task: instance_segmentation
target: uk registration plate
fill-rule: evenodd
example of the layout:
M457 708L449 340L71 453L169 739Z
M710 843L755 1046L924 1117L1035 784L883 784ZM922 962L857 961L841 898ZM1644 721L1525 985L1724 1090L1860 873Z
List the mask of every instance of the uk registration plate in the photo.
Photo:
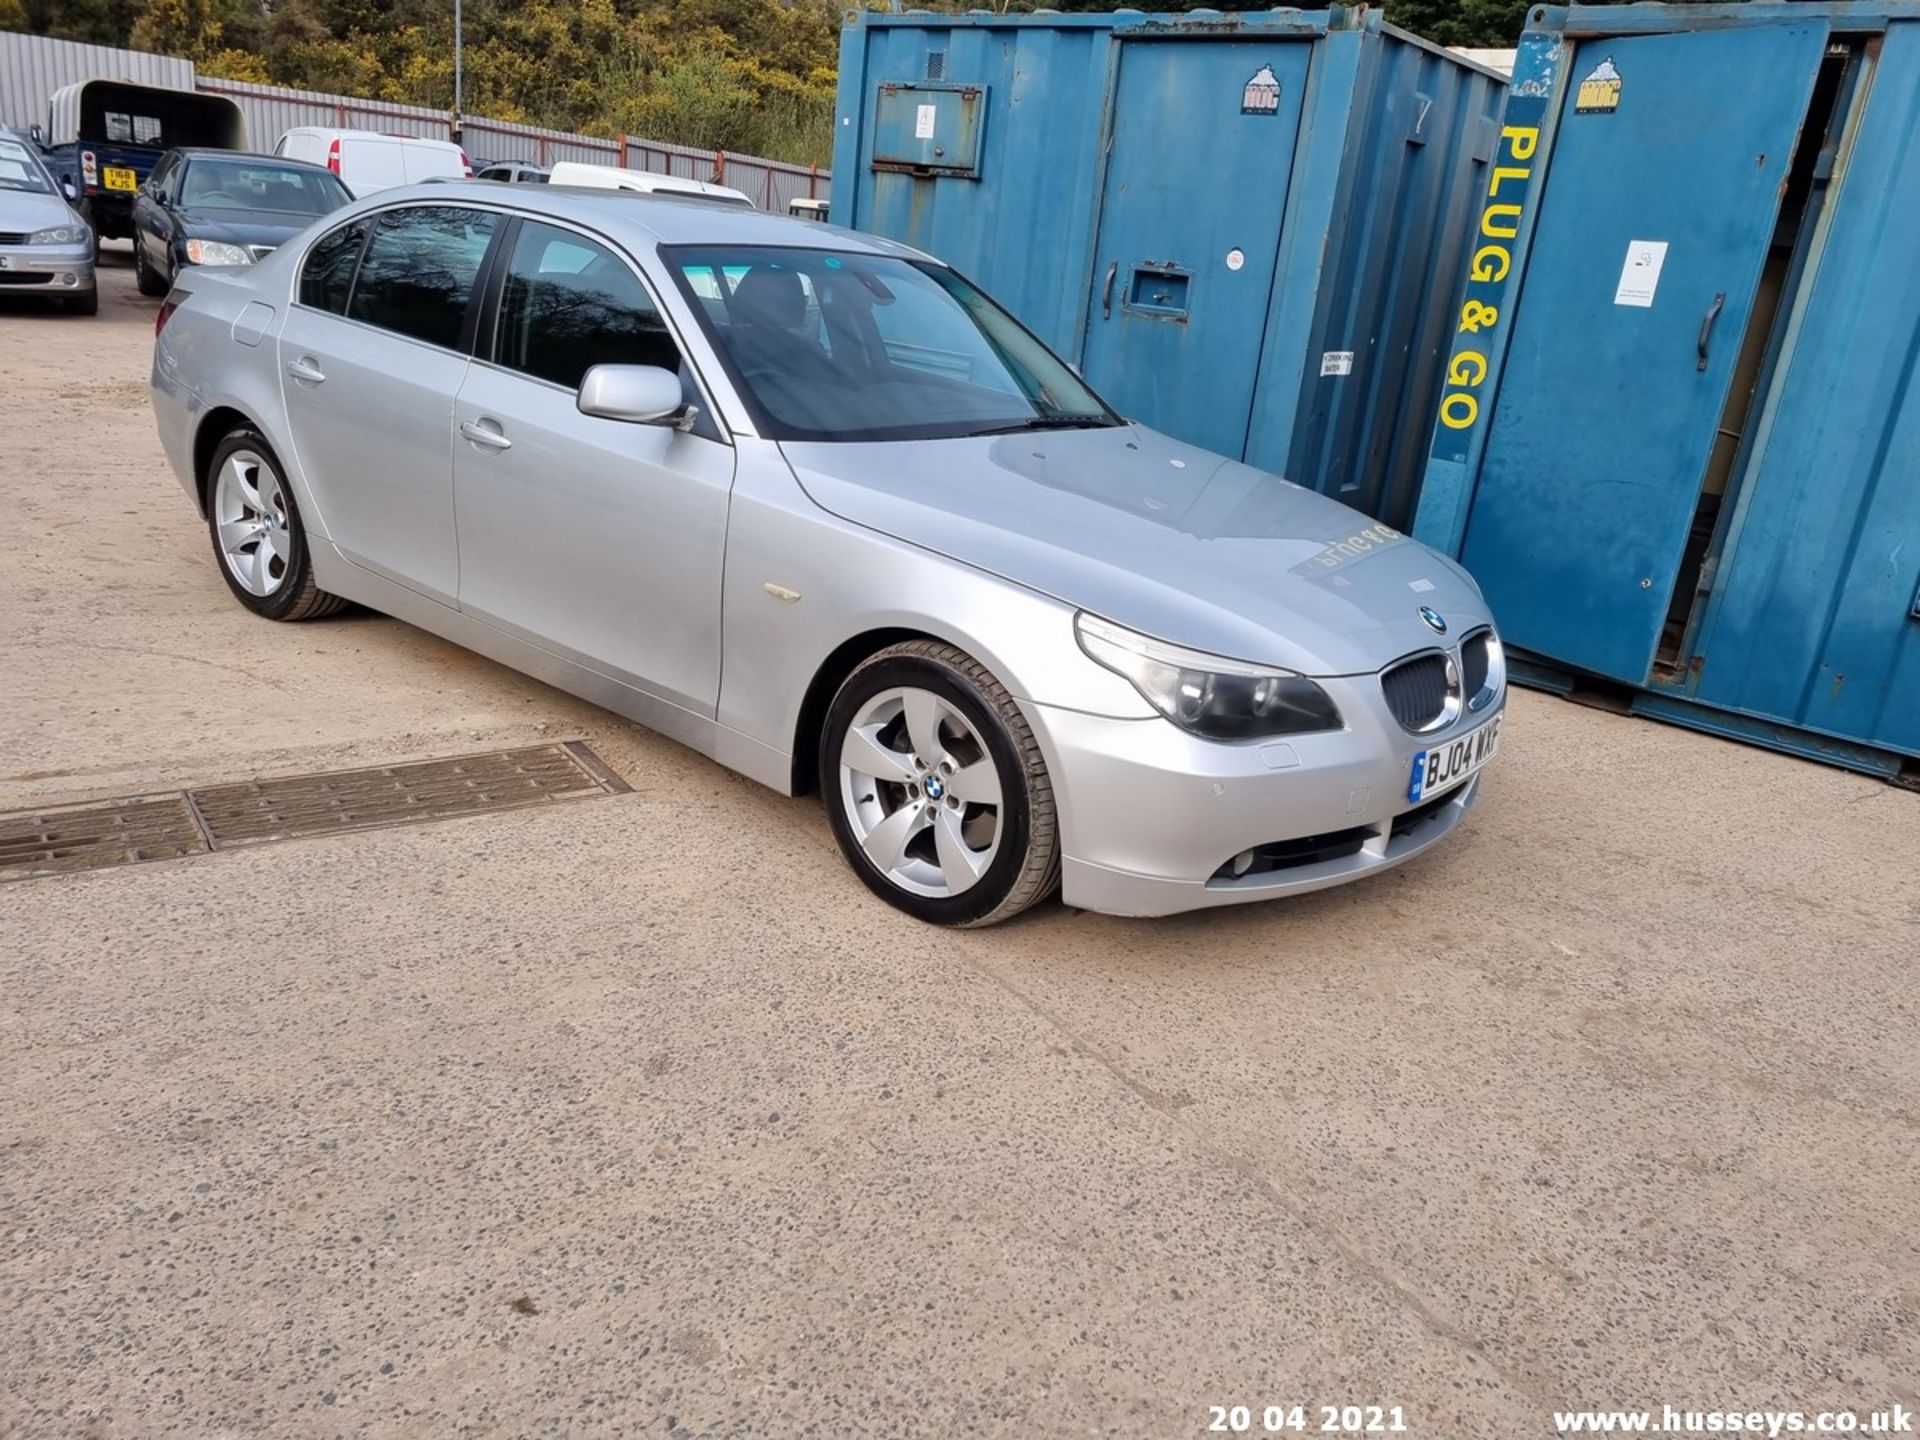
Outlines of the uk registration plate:
M1410 803L1416 804L1436 796L1463 783L1494 757L1497 750L1502 716L1496 716L1482 726L1444 745L1417 754L1413 759L1407 798Z
M107 189L123 191L136 191L139 184L137 173L134 169L119 167L106 167L103 173L104 184Z

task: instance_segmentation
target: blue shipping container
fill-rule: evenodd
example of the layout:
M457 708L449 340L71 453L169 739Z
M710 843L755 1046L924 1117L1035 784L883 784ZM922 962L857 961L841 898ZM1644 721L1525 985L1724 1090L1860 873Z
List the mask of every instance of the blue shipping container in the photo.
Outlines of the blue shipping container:
M1885 775L1920 778L1920 321L1920 169L1911 158L1920 123L1920 3L1755 3L1534 8L1518 51L1503 148L1478 228L1418 516L1417 534L1469 564L1534 678L1559 688L1611 681L1638 711Z
M926 249L977 280L1084 373L1124 413L1189 441L1270 468L1399 525L1410 523L1478 200L1497 144L1502 78L1383 24L1377 12L1338 7L1238 15L849 13L842 39L833 220Z

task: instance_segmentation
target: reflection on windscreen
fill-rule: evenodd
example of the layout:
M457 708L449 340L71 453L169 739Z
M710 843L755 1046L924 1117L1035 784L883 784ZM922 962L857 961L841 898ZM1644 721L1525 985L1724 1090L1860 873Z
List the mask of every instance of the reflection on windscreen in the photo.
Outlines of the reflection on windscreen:
M251 164L195 158L188 166L182 181L178 205L187 209L269 211L303 215L324 215L345 204L351 197L341 183L329 173L267 163Z
M11 140L0 139L0 189L41 193L50 192L51 186L42 173L37 162L25 147Z
M978 291L944 268L880 256L772 247L669 247L665 252L765 428L774 438L851 440L939 438L1054 426L1108 425L1120 422L1068 367Z

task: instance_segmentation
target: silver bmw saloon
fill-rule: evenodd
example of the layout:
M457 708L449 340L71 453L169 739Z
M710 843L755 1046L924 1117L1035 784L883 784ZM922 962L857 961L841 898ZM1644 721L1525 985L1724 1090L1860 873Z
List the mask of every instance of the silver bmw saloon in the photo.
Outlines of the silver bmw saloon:
M954 926L1002 921L1058 890L1067 905L1143 917L1286 895L1351 881L1412 859L1462 823L1496 749L1507 686L1501 647L1477 586L1452 561L1332 500L1129 422L968 280L913 249L836 228L700 202L602 192L457 184L388 191L339 211L255 265L186 275L157 315L153 404L169 461L207 522L215 565L238 602L268 620L316 620L352 601L393 615L639 721L782 793L821 790L834 836L865 885L912 916Z

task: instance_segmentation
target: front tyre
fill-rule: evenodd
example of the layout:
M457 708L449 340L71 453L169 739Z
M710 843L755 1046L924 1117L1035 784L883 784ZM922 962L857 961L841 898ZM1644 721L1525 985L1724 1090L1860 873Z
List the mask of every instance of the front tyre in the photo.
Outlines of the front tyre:
M321 618L339 611L347 602L316 587L304 527L276 456L259 432L245 426L230 433L213 452L205 477L209 531L219 569L235 597L251 612L278 622Z
M951 645L925 639L893 645L864 661L842 684L829 709L820 744L819 773L833 833L849 863L869 888L896 907L925 922L957 926L983 926L1010 918L1051 893L1060 880L1060 853L1053 793L1037 741L1008 692L980 663Z
M136 286L141 295L152 298L162 297L169 293L170 285L166 278L153 270L147 261L145 247L140 237L137 233L134 239L134 262Z

